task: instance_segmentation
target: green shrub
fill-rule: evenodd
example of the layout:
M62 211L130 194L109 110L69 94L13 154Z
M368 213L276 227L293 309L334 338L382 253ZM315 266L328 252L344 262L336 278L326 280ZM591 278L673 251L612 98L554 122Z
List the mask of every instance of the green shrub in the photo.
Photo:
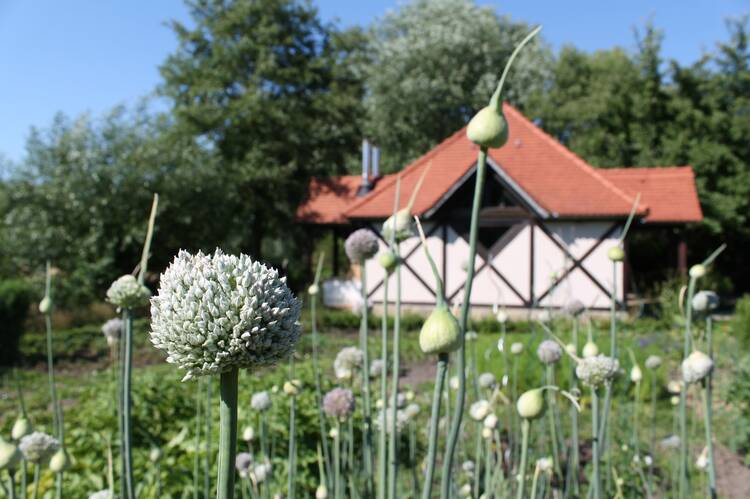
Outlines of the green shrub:
M746 345L750 343L750 294L745 294L737 300L734 318L732 322L732 329L733 335L737 340Z
M731 381L728 387L726 400L731 402L730 408L734 415L732 418L732 430L730 433L730 445L734 451L743 457L746 465L750 465L750 418L748 415L748 409L750 406L750 356L745 356L736 364L732 374ZM744 302L750 306L750 301L745 298Z
M18 360L18 346L28 312L32 297L30 288L24 280L5 280L0 282L0 324L2 324L0 331L0 366L7 366L12 365Z

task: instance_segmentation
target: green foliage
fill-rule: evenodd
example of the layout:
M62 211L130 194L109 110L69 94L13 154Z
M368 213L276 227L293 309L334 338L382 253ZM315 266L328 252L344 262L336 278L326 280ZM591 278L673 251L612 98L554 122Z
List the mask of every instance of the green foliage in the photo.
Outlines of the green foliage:
M746 346L750 344L750 294L745 294L737 300L735 308L735 314L733 319L731 328L733 337Z
M385 15L372 26L369 49L370 61L364 68L368 90L366 101L368 115L367 128L377 144L383 148L383 163L387 170L399 169L465 125L475 112L486 105L495 88L503 67L514 47L530 29L528 25L498 16L493 8L479 6L472 0L414 0ZM522 103L524 95L543 88L548 78L551 56L550 49L533 41L518 57L504 94L511 102Z
M750 356L746 355L735 364L733 369L731 381L728 387L726 400L729 402L732 415L732 430L730 439L730 443L733 449L744 457L745 465L750 465L750 417L748 417L748 410L750 407Z
M0 351L0 366L7 366L15 364L18 359L18 350L23 328L32 300L31 289L25 280L0 280L0 323L2 327L0 331L0 343L2 347Z

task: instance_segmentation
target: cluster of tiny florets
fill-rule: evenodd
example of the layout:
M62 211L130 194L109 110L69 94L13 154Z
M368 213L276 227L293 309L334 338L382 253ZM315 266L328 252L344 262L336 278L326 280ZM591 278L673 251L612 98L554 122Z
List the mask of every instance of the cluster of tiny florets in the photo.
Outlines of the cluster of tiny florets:
M361 263L373 257L378 252L379 248L378 240L375 234L370 229L358 229L349 235L345 242L345 250L348 257L353 263Z
M364 356L362 350L356 347L344 347L337 355L334 361L334 368L335 374L338 379L343 379L348 380L352 379L356 370L362 367Z
M565 304L564 309L565 313L575 317L579 315L585 311L585 306L579 299L573 299Z
M559 344L553 340L545 340L538 346L537 353L538 357L543 364L552 364L560 360L562 354L562 350Z
M253 462L253 458L251 454L247 452L241 452L236 455L235 460L235 466L238 472L241 477L247 477L249 474L251 466Z
M495 386L496 382L496 378L494 374L489 372L485 372L478 376L478 385L482 388L491 388Z
M23 437L19 443L19 449L27 461L37 464L48 459L59 449L60 445L58 440L51 436L41 432L34 432Z
M118 341L122 335L124 327L124 322L119 318L114 318L105 322L102 326L101 330L106 339L108 344L112 345Z
M370 369L369 367L370 372L369 374L371 378L378 378L383 375L385 369L383 361L380 359L374 359L370 364Z
M271 404L271 399L269 393L266 391L262 391L252 395L251 400L251 407L255 410L261 412L265 411L270 408Z
M185 378L220 373L235 368L250 368L273 364L290 356L299 337L300 331L299 318L301 305L286 284L286 278L280 277L277 271L253 260L248 255L232 256L217 250L212 256L200 253L192 255L182 250L161 277L159 292L151 301L152 328L151 340L154 345L167 353L167 361L187 371Z
M616 359L602 355L585 358L578 362L576 369L576 376L585 384L594 387L596 387L609 380L615 377L619 371L619 363Z
M107 301L120 308L126 309L138 307L146 304L151 294L148 288L141 284L133 275L127 274L120 277L111 284L106 293Z
M327 393L323 400L323 407L324 411L329 417L333 417L341 419L349 417L353 413L355 406L355 401L354 396L351 390L342 388L335 388Z

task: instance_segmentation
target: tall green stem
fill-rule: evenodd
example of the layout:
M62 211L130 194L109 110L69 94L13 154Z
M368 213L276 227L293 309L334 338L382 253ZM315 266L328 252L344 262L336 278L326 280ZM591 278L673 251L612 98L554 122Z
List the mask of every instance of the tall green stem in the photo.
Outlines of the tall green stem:
M198 499L200 496L200 435L202 423L201 420L203 387L202 386L202 378L198 378L198 382L196 388L196 402L195 429L195 442L193 474L193 493L194 499Z
M360 267L361 273L362 312L360 330L360 347L363 353L363 385L364 411L363 454L363 458L366 477L366 494L369 498L374 490L373 473L372 438L372 428L371 405L369 367L368 340L368 300L367 285L366 262L362 262Z
M387 396L387 388L388 336L388 300L389 278L390 276L386 273L383 285L384 291L381 332L381 358L382 364L380 397L383 402L384 406L380 412L380 427L378 453L379 469L378 492L378 499L386 499L387 461L387 452L386 425L387 417L385 403Z
M9 480L9 493L10 499L15 499L16 497L16 488L15 484L14 471L12 470L8 470Z
M593 474L592 481L593 495L594 499L600 499L601 492L600 489L601 485L600 474L600 460L599 437L599 431L598 433L599 423L598 418L599 406L597 388L592 387L591 391L592 429L592 452Z
M652 484L653 478L654 446L656 435L656 413L657 391L657 378L655 370L651 370L650 380L651 378L651 401L650 428L649 449L649 453L652 459L648 467L648 478L647 482L650 489Z
M123 403L123 416L122 449L123 457L125 486L127 499L135 499L135 487L133 478L132 449L131 408L132 404L131 387L132 373L132 346L133 326L132 311L129 309L124 309L125 326L124 343L123 376L122 375L123 391L122 397Z
M220 430L218 460L217 499L232 499L234 495L235 466L237 431L238 368L234 368L229 371L222 373L220 379Z
M429 429L428 446L428 452L426 460L426 471L422 491L422 499L431 499L434 476L434 472L438 442L439 419L441 402L449 357L447 353L439 354L437 363L435 383L432 404Z
M392 360L391 403L389 408L391 415L392 428L390 428L389 451L389 457L390 461L388 481L389 486L388 493L389 499L396 499L397 495L398 463L398 429L396 424L397 418L397 413L400 367L400 333L401 299L401 266L399 262L396 268L396 307L394 319L393 348ZM400 246L397 242L394 247L397 259L400 259Z
M287 489L287 497L291 498L295 498L295 486L296 464L296 396L292 395L290 398L290 412L288 458L288 465L289 467Z
M579 469L580 465L579 446L579 433L578 410L574 405L571 409L571 438L570 461L568 468L568 485L566 493L572 492L576 498L579 494ZM573 344L577 355L579 346L578 337L578 330L579 324L578 317L575 317L573 324ZM578 391L578 383L575 371L576 363L571 361L571 391Z
M465 333L467 328L469 315L471 294L474 276L479 216L486 173L487 155L487 148L481 148L478 155L475 190L472 206L469 241L469 248L467 274L460 320L460 337L459 348L456 354L459 385L454 412L448 437L441 481L441 498L446 499L450 498L450 488L453 475L452 470L452 465L461 425L464 410L466 385L465 372Z
M205 420L205 440L204 444L205 448L204 463L204 495L207 499L211 494L211 467L212 445L212 422L213 418L212 393L212 389L213 381L212 377L206 377L206 391Z
M40 470L40 466L37 462L34 466L34 477L33 492L33 496L32 494L33 499L38 499L39 493Z
M310 297L311 305L312 355L313 367L315 382L315 391L316 403L318 410L319 431L321 436L323 457L325 467L326 485L328 489L332 489L331 459L327 437L327 432L325 416L323 410L321 380L319 360L319 344L320 340L317 328L317 295L315 293ZM267 449L263 449L266 454L266 458L270 458L267 454ZM319 269L322 263L322 257L319 261ZM318 280L316 276L316 285Z
M530 426L530 420L523 418L521 425L522 436L521 449L521 456L518 473L517 499L524 499L524 495L527 461L529 440Z
M343 486L341 480L341 427L339 419L336 418L335 426L334 445L334 467L335 499L343 499Z
M557 413L556 399L556 393L550 389L547 393L549 409L551 410L547 411L548 417L552 450L552 456L555 473L560 477L562 475L559 460L560 452L559 454L557 426L555 418ZM555 386L554 368L554 364L548 364L546 367L546 376L547 380L546 384L549 386Z
M708 449L708 467L709 485L708 494L711 499L717 498L716 479L716 469L715 465L712 426L712 383L713 375L710 371L704 384L704 408L706 445ZM706 319L707 345L707 355L713 359L712 322L710 314Z
M687 498L689 484L688 469L688 457L689 451L688 447L687 414L687 396L688 384L683 381L681 389L679 411L680 436L679 497L681 499ZM684 340L683 359L688 357L692 347L692 332L691 328L692 316L692 300L695 288L696 279L692 276L689 281L686 302L686 314Z

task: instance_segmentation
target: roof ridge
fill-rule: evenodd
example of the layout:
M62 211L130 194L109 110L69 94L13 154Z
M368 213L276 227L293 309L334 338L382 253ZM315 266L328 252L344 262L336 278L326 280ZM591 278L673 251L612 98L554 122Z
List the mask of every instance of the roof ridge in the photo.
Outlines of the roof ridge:
M377 187L347 208L345 213L349 213L353 211L372 200L375 196L386 190L397 181L400 176L403 181L404 177L413 173L427 160L431 158L458 139L464 132L466 125L460 129L447 137L437 145L432 148L426 153L415 159L399 171L389 174L383 176L380 183ZM398 201L400 206L401 200Z
M670 166L629 166L609 167L597 168L600 172L605 174L612 173L644 172L663 174L668 173L688 173L695 174L692 165L672 165Z
M530 130L561 153L569 157L578 168L593 177L606 188L618 196L631 207L635 199L624 192L608 180L598 173L596 168L589 164L579 156L558 141L535 124L509 103L505 102L502 104L506 111L510 111L517 118L526 124ZM643 211L648 211L648 206L641 201L639 204Z

